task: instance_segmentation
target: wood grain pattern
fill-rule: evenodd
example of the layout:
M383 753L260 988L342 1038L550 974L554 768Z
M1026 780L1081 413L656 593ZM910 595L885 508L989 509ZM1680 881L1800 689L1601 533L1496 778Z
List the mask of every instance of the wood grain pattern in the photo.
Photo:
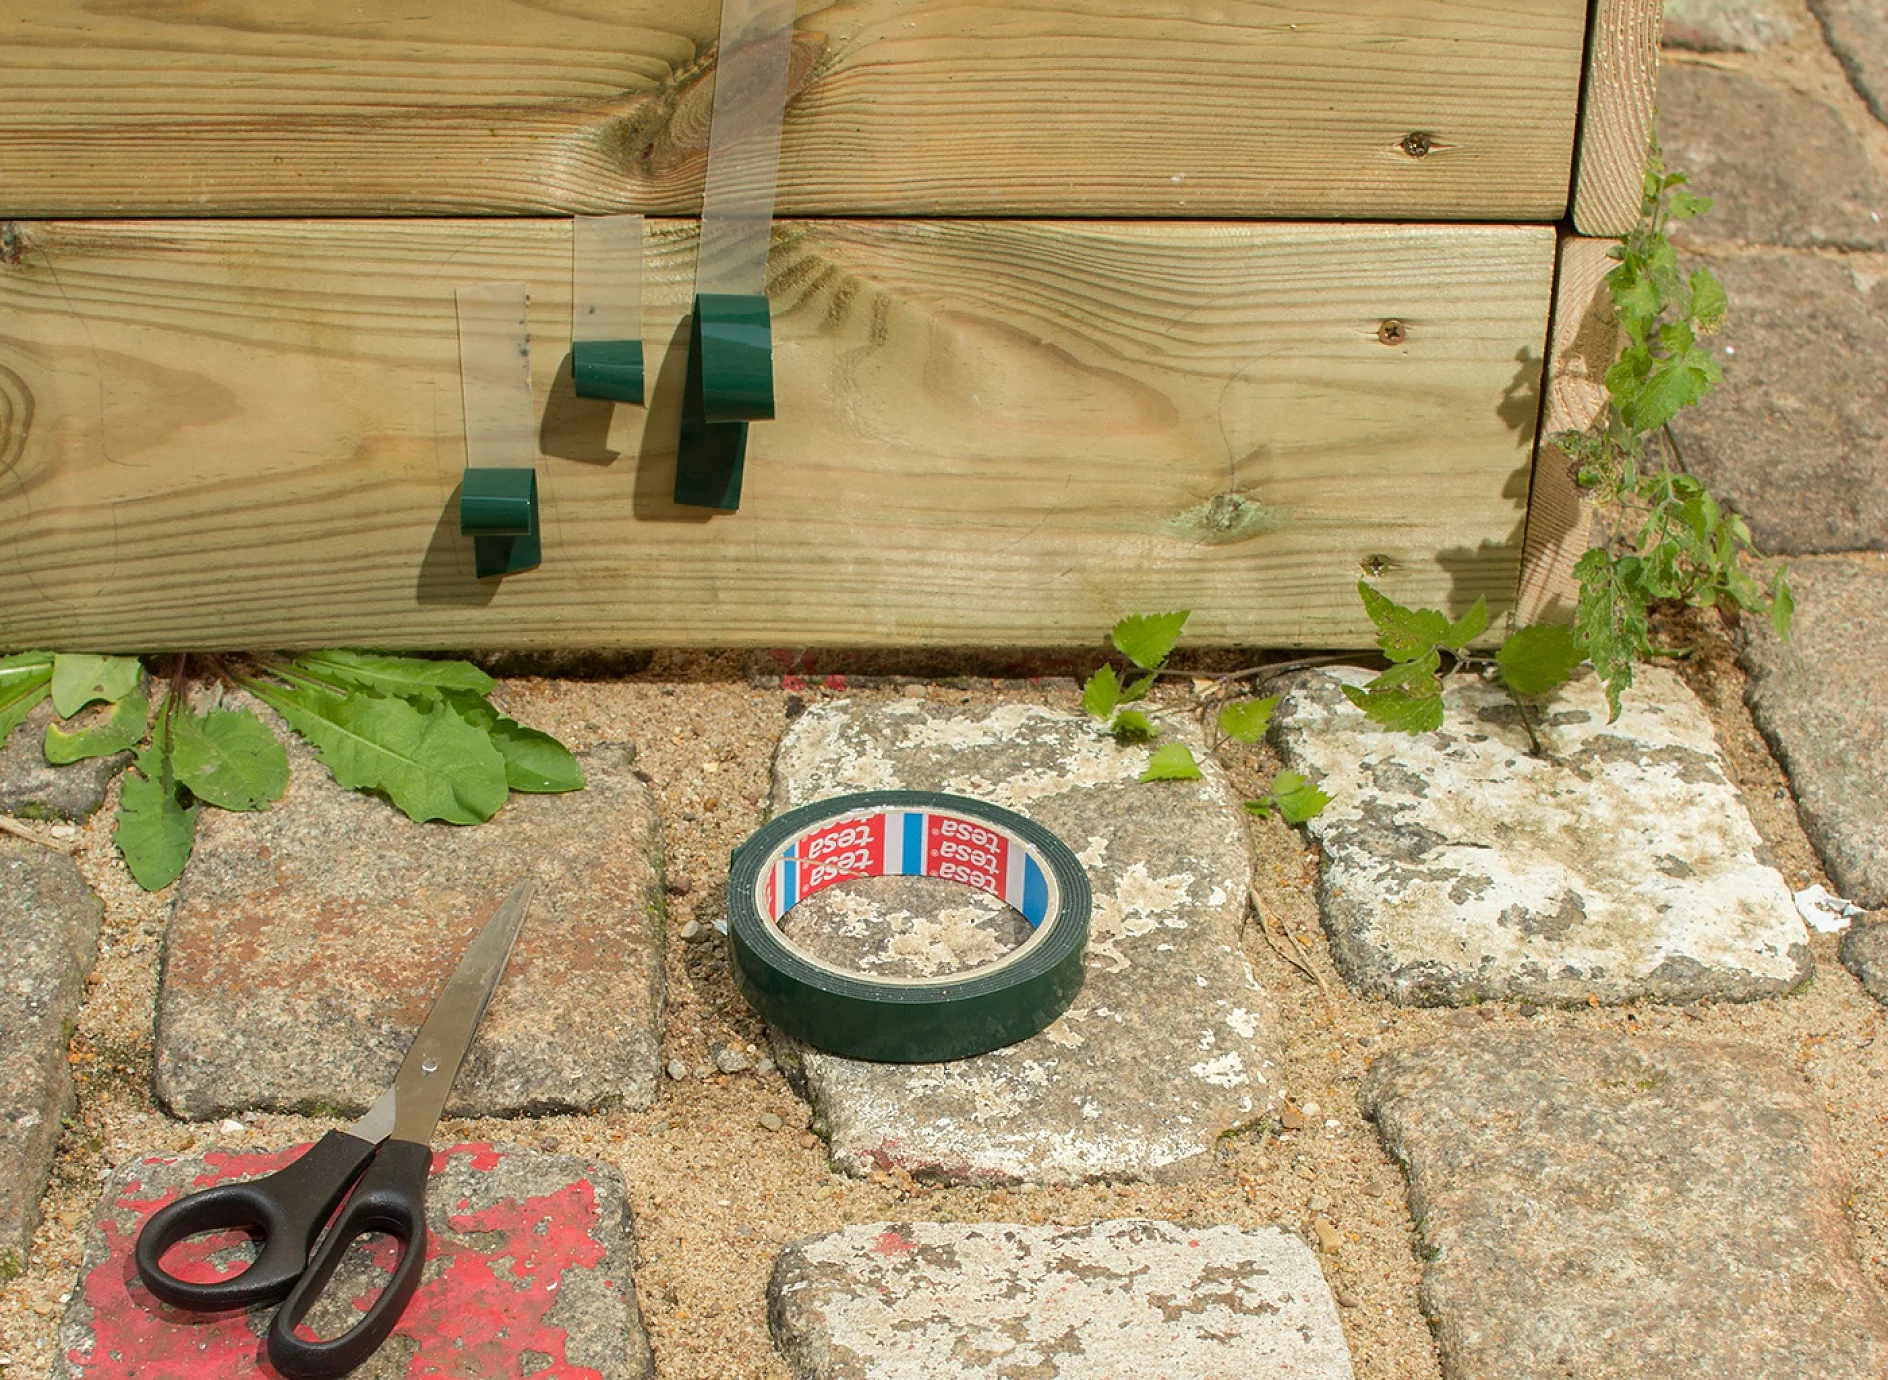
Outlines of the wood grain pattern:
M44 222L7 226L0 264L0 647L223 648L361 643L417 647L1047 645L1088 643L1125 612L1191 607L1190 636L1207 643L1361 645L1369 640L1353 582L1368 569L1397 597L1462 610L1480 594L1504 612L1514 597L1554 248L1548 227L918 221L779 222L771 262L779 420L754 426L742 510L723 517L670 504L695 236L689 222L652 221L643 321L656 378L649 410L576 399L568 381L570 221ZM539 571L481 584L456 526L455 490L464 460L452 289L460 283L521 279L530 286L545 556ZM1378 339L1385 318L1403 322L1402 344Z
M1530 498L1526 537L1515 610L1515 623L1563 622L1572 618L1579 590L1571 569L1589 547L1592 515L1575 480L1575 462L1547 439L1561 432L1585 430L1601 417L1609 402L1603 379L1621 349L1609 291L1604 280L1615 262L1608 257L1611 241L1568 236L1561 242L1540 431Z
M1587 17L1582 0L1008 0L801 0L778 202L782 215L1006 215L1557 220L1566 209ZM631 211L697 213L711 104L719 0L471 0L393 7L290 0L0 0L6 79L0 83L0 214L24 217L459 214ZM1430 135L1430 152L1411 158L1401 144L1414 131Z
M1653 133L1660 35L1662 30L1662 0L1595 0L1592 32L1582 99L1572 213L1575 230L1584 236L1622 237L1638 222L1649 143Z

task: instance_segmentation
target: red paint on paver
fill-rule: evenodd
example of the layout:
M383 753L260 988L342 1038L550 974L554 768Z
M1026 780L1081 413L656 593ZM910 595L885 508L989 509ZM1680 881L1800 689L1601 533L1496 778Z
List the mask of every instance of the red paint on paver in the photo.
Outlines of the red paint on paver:
M871 1248L876 1253L889 1255L905 1253L915 1249L915 1242L894 1229L888 1228L876 1237Z
M566 1273L597 1267L606 1249L592 1234L599 1218L593 1184L581 1178L550 1194L447 1215L453 1234L500 1237L503 1244L483 1252L433 1234L427 1240L428 1276L395 1330L417 1347L405 1375L411 1380L519 1375L518 1356L529 1350L549 1358L549 1364L531 1372L531 1380L601 1380L600 1371L567 1361L564 1330L547 1321ZM262 1338L272 1309L201 1314L174 1309L152 1298L136 1274L132 1254L137 1232L152 1213L178 1195L168 1190L147 1198L135 1180L112 1203L119 1213L101 1223L108 1255L83 1281L83 1294L92 1314L93 1347L68 1350L72 1372L89 1380L226 1380L230 1377L278 1377L263 1355ZM240 1258L218 1265L212 1255L244 1240L242 1232L184 1242L167 1255L165 1263L182 1277L209 1280L237 1273ZM212 1169L193 1180L200 1186L272 1172L298 1157L305 1146L280 1152L206 1155ZM464 1156L478 1173L497 1168L503 1155L489 1144L465 1144L434 1154L433 1173L443 1172L452 1156ZM392 1272L398 1248L389 1240L373 1253L374 1265ZM354 1301L363 1311L374 1295ZM155 1156L147 1164L175 1162Z

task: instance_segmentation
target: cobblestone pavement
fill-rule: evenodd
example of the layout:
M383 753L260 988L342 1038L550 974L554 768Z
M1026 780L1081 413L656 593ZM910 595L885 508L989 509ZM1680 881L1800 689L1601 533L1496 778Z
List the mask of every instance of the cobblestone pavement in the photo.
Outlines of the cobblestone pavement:
M1134 782L1147 750L1118 748L1079 717L1075 660L999 663L656 653L591 674L581 659L507 663L497 699L592 758L611 785L576 810L541 799L509 825L455 835L439 868L375 802L345 798L221 825L176 888L139 893L110 846L117 762L60 775L36 760L30 725L0 751L0 806L50 846L6 841L0 1047L12 1056L0 1131L0 1377L93 1373L118 1338L170 1323L132 1310L120 1251L146 1178L166 1191L314 1139L403 1041L399 965L430 940L383 944L337 896L399 849L416 890L463 907L504 828L561 868L562 971L630 973L569 990L555 1017L516 1027L516 1076L477 1071L439 1146L500 1146L517 1179L468 1180L439 1227L458 1271L509 1260L532 1340L482 1352L484 1373L643 1373L643 1337L662 1380L1119 1374L1126 1364L1387 1380L1881 1374L1888 1363L1888 747L1888 24L1872 0L1670 0L1660 125L1667 156L1720 204L1681 245L1730 289L1722 389L1674 429L1681 454L1799 574L1799 633L1791 642L1694 617L1661 629L1695 651L1604 730L1569 700L1562 763L1546 772L1507 753L1499 705L1470 704L1415 758L1382 752L1358 723L1300 731L1344 704L1307 679L1268 744L1232 748L1205 787ZM807 744L853 733L853 765L895 784L982 793L1064 830L1100 878L1094 995L1036 1041L976 1068L889 1074L775 1045L736 993L719 933L729 851L778 806L848 787ZM334 1001L278 1016L198 963L222 910L267 919L286 906L309 933L265 926L277 945L325 944L360 970ZM219 1023L285 1057L306 1021L350 1029L360 1052L307 1089L255 1092L215 1061ZM918 917L895 915L874 960L942 972L1027 938L999 909ZM1330 817L1310 834L1238 810L1286 760L1343 788ZM1803 927L1790 897L1819 884L1863 908L1845 933ZM433 1364L459 1310L445 1305L373 1373ZM256 1374L247 1320L220 1323L218 1375ZM812 943L842 947L875 918L835 896ZM1192 692L1178 681L1155 693L1157 711L1184 720ZM211 1014L193 1033L155 1020L188 1000ZM478 1156L451 1151L439 1170L467 1176ZM597 1307L550 1303L566 1279ZM548 1231L570 1262L519 1243ZM557 977L524 949L526 982Z

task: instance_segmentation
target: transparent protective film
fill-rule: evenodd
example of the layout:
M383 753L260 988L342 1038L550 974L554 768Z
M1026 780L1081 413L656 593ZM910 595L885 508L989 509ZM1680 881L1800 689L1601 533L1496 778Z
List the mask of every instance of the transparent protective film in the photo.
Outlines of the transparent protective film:
M696 293L763 295L787 84L794 10L793 0L723 0L696 283Z
M522 282L478 284L460 287L456 292L467 461L468 468L534 467L537 451L529 372L526 289Z
M614 216L579 216L573 221L573 341L640 341L644 242L644 216L635 214Z

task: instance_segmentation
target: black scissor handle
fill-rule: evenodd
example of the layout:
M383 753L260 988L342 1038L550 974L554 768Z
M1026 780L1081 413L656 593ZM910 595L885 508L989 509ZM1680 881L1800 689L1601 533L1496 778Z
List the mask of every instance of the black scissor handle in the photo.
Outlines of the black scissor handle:
M432 1156L431 1146L400 1140L386 1140L307 1266L307 1270L273 1318L267 1338L268 1358L279 1372L296 1380L327 1380L347 1373L374 1352L392 1331L419 1284L426 1253L425 1197ZM389 1281L359 1321L339 1336L323 1341L298 1337L294 1330L315 1304L354 1240L377 1232L389 1235L401 1242L401 1257Z
M141 1230L134 1251L137 1271L153 1295L172 1305L203 1311L237 1308L278 1300L288 1293L304 1270L315 1236L377 1146L340 1131L331 1131L299 1158L281 1170L258 1179L218 1185L183 1197L156 1212ZM242 1227L257 1232L263 1241L259 1255L243 1272L221 1281L202 1284L179 1279L162 1268L162 1256L189 1235Z

